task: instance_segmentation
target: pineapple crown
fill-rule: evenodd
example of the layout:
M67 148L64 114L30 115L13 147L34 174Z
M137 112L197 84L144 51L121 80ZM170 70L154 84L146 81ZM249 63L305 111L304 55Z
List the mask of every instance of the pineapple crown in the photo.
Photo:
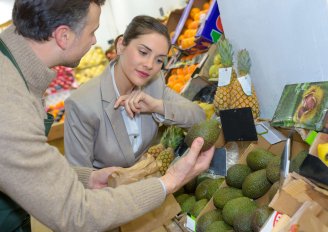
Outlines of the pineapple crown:
M221 57L221 61L222 65L226 68L228 67L232 67L233 65L233 50L232 46L227 39L222 39L218 41L218 53L219 53Z
M170 147L174 149L177 148L184 138L184 133L183 129L175 126L169 126L164 132L161 138L160 143L166 148Z
M249 54L249 52L245 49L243 49L239 51L237 55L237 62L238 60L237 66L238 72L240 76L243 76L249 74L251 66L251 60Z

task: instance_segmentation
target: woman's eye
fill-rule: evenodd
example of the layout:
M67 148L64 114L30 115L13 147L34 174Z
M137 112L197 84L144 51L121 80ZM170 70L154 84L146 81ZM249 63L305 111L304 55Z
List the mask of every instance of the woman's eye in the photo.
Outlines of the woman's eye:
M147 52L140 50L139 49L139 53L142 55L147 55Z
M157 62L157 63L162 64L163 64L164 61L162 59L158 59Z

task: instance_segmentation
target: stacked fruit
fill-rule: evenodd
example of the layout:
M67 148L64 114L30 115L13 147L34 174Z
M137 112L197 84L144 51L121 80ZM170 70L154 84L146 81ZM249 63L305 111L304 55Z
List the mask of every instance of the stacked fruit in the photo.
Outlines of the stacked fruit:
M188 213L196 218L207 204L224 180L224 178L211 178L205 175L200 175L188 183L182 188L175 193L174 194L177 201L181 207L183 213Z
M223 39L218 42L218 52L220 56L221 60L221 64L222 68L219 68L218 73L218 86L214 100L215 109L217 113L221 110L240 108L247 107L251 107L253 115L255 119L259 117L259 106L254 87L251 83L249 74L251 65L251 63L248 51L244 49L238 52L237 59L238 63L237 67L239 76L237 79L237 74L233 66L233 51L232 46L227 39ZM224 70L225 76L220 76L220 70Z
M105 54L101 47L95 47L94 48L88 51L83 57L80 62L79 66L74 70L75 76L77 80L80 84L84 83L89 80L96 76L99 76L104 70L107 64L107 59Z
M276 193L279 187L280 171L280 157L263 148L255 148L247 155L245 164L235 164L228 169L225 181L227 186L219 188L213 195L213 202L216 209L205 214L198 220L197 227L197 231L218 231L222 227L232 229L236 231L259 231L271 214L273 210L266 205L259 206L255 200L267 194L270 202ZM297 171L303 160L305 152L300 152L291 162L290 171ZM219 217L212 218L213 212L219 213Z
M184 27L181 34L178 38L177 45L184 50L193 47L195 44L195 36L197 32L197 30L201 21L206 15L208 11L210 4L211 3L207 2L205 3L204 3L201 9L197 7L192 8L190 12L189 16L185 23Z
M48 95L49 94L53 94L59 91L64 90L72 89L77 87L74 76L73 77L73 72L72 68L61 66L57 66L52 69L55 70L57 74L55 78L52 81L46 91Z
M208 75L210 80L216 81L218 80L218 76L219 68L223 68L223 66L221 62L221 57L219 53L217 52L214 57L212 65L209 67L209 71Z
M180 93L186 84L191 78L191 77L197 66L197 64L194 64L190 65L185 65L184 67L172 69L171 71L171 75L168 77L167 86L174 90L175 92Z

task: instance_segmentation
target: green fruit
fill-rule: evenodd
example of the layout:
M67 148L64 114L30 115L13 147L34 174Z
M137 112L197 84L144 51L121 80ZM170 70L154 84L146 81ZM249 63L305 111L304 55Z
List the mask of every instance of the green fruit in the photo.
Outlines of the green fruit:
M205 232L208 226L212 224L213 222L217 221L222 220L222 215L220 210L215 209L213 210L212 210L203 214L198 220L196 226L196 232Z
M183 201L181 206L182 212L186 213L190 213L190 212L193 208L196 202L196 200L195 196L191 196L188 198L184 201Z
M207 200L210 200L214 194L218 189L221 184L223 183L224 179L225 178L220 178L216 179L212 179L208 186L207 192L206 196L205 196Z
M211 182L211 178L207 179L203 181L196 187L195 194L196 200L205 199L206 199L206 196L208 191L208 187Z
M240 214L234 219L233 226L235 232L252 232L251 224L252 214L248 213L243 213L241 214Z
M197 178L195 178L193 179L186 184L184 186L184 190L188 193L194 193L196 189L197 183Z
M271 201L279 189L280 185L280 181L278 181L274 183L270 188L268 192L269 200L270 201Z
M243 196L242 191L242 190L236 188L230 187L223 187L225 188L221 188L216 191L213 196L213 202L216 208L222 209L227 202L233 199L238 198Z
M221 131L221 127L220 123L216 120L215 119L211 119L209 120L205 120L199 123L195 124L189 129L185 139L186 144L190 147L192 143L197 137L201 137L204 139L204 143L202 148L201 151L205 151L212 147L214 145L218 138Z
M179 204L181 206L185 200L186 200L190 197L192 196L188 194L182 194L178 196L177 195L176 200Z
M239 197L241 198L236 198L231 200L227 202L222 211L222 216L225 222L232 226L233 226L234 221L236 217L237 219L240 215L247 214L252 214L255 210L257 207L255 201L249 198L245 197Z
M213 78L218 78L219 72L218 73L219 67L219 66L215 64L214 64L210 66L209 71L209 77L215 79Z
M275 156L269 161L267 166L266 169L266 173L267 177L271 183L274 183L280 179L280 171L281 157L279 156Z
M252 216L251 223L252 230L256 232L260 231L262 227L267 220L271 215L273 211L272 208L268 207L266 205L256 209Z
M185 192L184 188L180 188L180 189L173 193L174 197L177 197L185 193Z
M254 172L247 176L244 181L242 187L242 192L244 196L254 199L256 199L262 196L270 189L271 185L269 181L266 176L266 171L267 170L263 169Z
M274 154L262 148L255 148L249 153L246 159L247 163L248 166L254 171L255 171L266 168L266 167L268 163L274 156Z
M205 232L224 232L233 231L233 228L229 225L223 221L217 221L213 222L211 225L210 224L207 228Z
M190 214L194 216L194 217L198 217L199 214L206 205L208 202L208 200L206 199L202 199L198 201L197 201L194 206L190 212Z
M304 150L304 151L299 152L291 161L290 165L289 172L294 172L298 173L300 172L300 168L303 162L308 154L308 152Z
M251 172L251 170L247 165L243 164L235 164L228 169L226 178L225 178L227 185L232 186L230 187L240 188L240 189L242 188L242 184L244 180Z

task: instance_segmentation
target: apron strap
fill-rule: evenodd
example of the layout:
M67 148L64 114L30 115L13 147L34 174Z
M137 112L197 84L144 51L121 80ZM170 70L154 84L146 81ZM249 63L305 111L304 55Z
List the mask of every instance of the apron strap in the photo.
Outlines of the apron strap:
M9 58L12 63L16 68L24 81L25 84L29 92L29 88L27 84L26 80L23 75L23 74L16 61L9 49L6 45L2 40L0 37L0 49L1 51L5 56Z

